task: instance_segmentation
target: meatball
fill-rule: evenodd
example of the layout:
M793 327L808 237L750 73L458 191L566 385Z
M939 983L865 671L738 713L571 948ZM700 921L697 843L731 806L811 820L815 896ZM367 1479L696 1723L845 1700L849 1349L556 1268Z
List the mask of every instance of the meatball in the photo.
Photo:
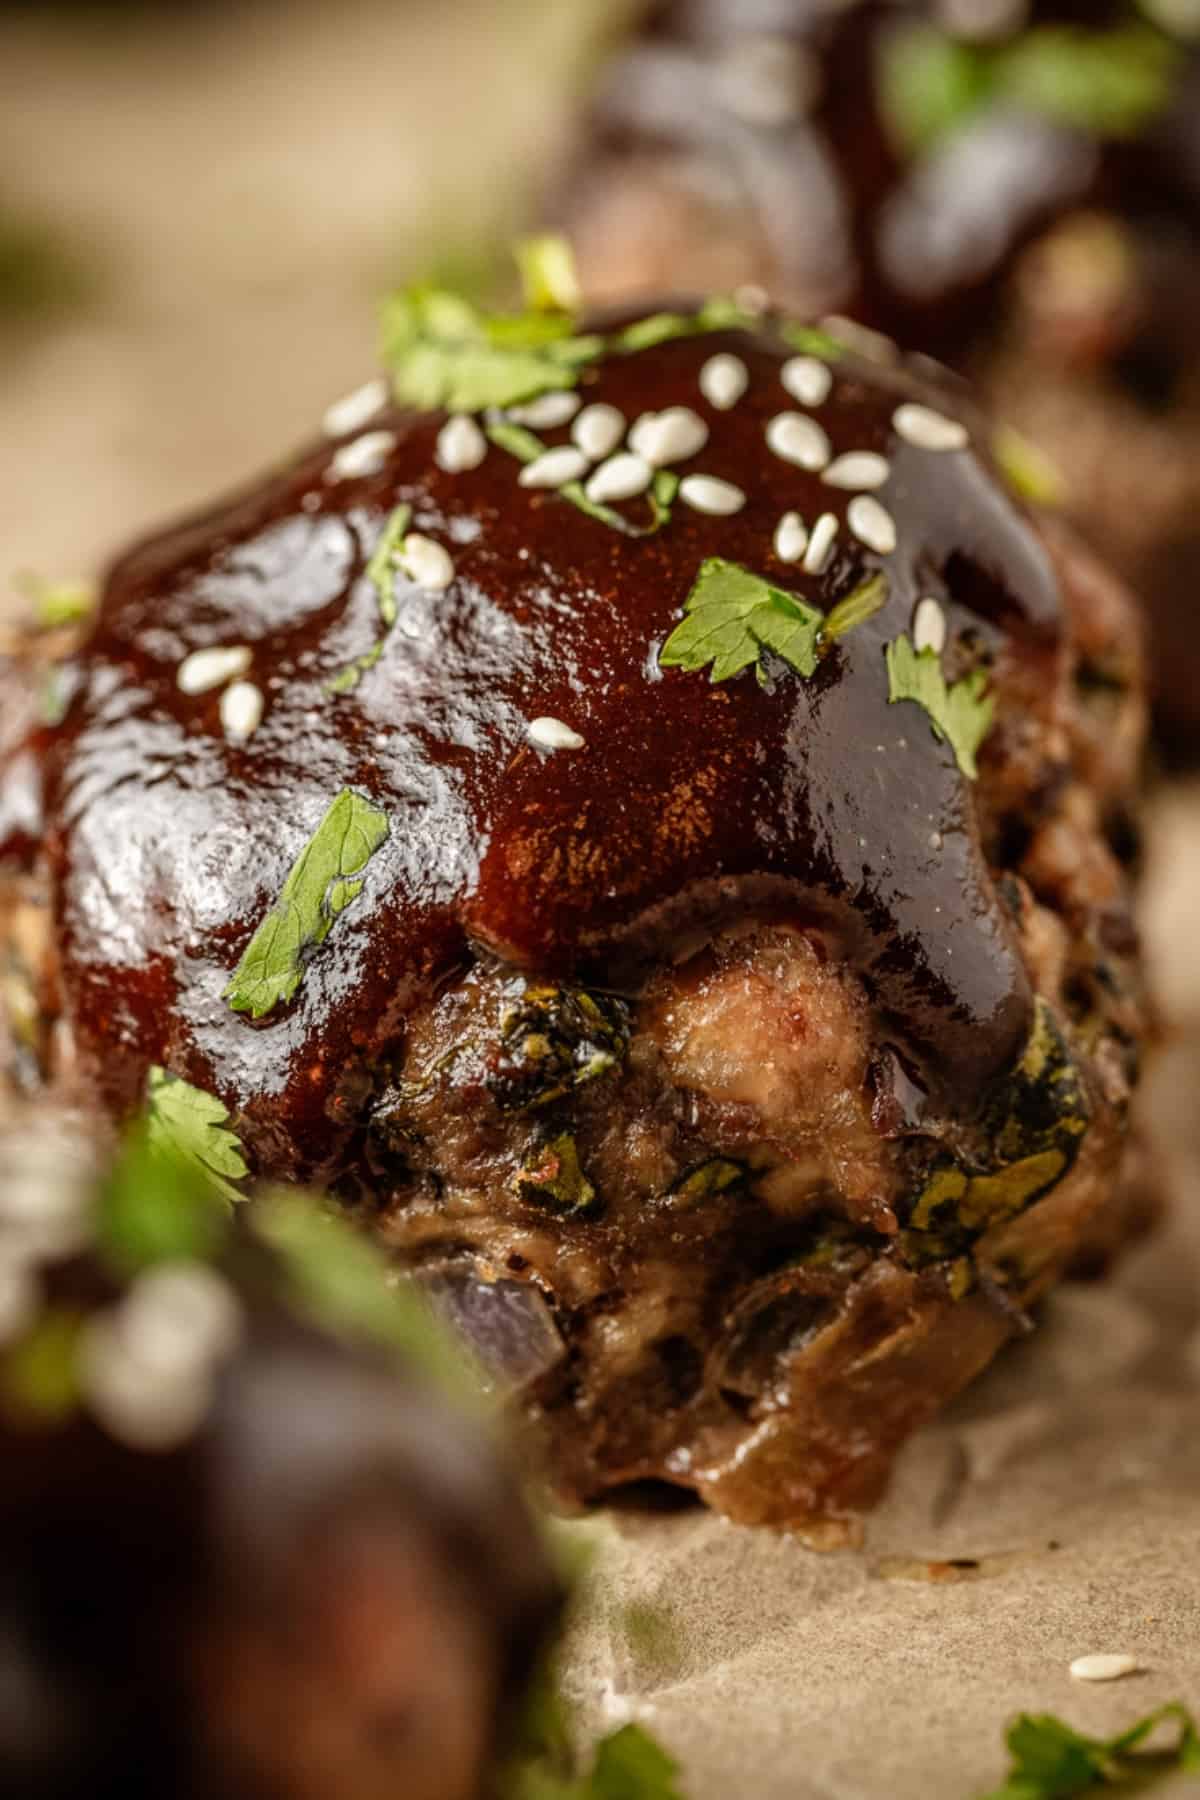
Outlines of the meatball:
M1194 519L1200 495L1200 57L1184 36L1188 8L1072 0L928 0L927 4L761 0L732 7L705 0L667 0L602 68L570 171L550 204L577 241L586 290L599 300L653 289L668 280L698 287L754 281L805 311L846 316L935 355L969 377L988 404L1048 452L1062 504L1148 605L1156 630L1153 676L1162 739L1179 756L1200 752L1197 673L1188 601L1200 555Z
M160 1065L223 1105L256 1178L323 1181L480 1345L567 1505L650 1479L692 1489L732 1516L825 1532L875 1498L900 1439L987 1363L1119 1196L1128 1107L1144 1025L1124 863L1143 732L1139 642L1124 593L1062 529L1037 522L1002 484L972 409L900 361L883 368L813 328L723 302L576 324L558 313L484 321L451 296L419 293L392 306L388 347L400 397L456 411L400 409L372 388L332 414L336 435L246 496L135 549L112 570L63 721L35 743L46 821L36 874L50 899L61 1021L79 1081L120 1117Z
M484 1430L448 1401L413 1353L399 1360L379 1322L381 1306L406 1314L356 1240L294 1199L262 1205L250 1227L233 1229L221 1200L193 1183L186 1164L131 1152L96 1190L86 1156L68 1161L69 1128L58 1114L17 1121L0 1141L0 1452L4 1460L0 1786L34 1800L90 1793L316 1800L334 1791L363 1800L401 1792L431 1800L475 1800L485 1791L498 1740L557 1613L558 1588L515 1483Z

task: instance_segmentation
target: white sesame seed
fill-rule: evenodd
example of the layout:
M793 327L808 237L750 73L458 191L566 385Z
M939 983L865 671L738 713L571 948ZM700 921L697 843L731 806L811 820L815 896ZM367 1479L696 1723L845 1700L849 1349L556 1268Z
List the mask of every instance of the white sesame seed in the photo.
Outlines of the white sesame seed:
M828 564L838 532L838 521L833 514L826 513L820 516L813 527L804 557L803 565L805 572L812 574L822 574Z
M587 456L573 445L564 445L549 450L524 466L518 478L520 486L537 489L557 489L582 477L590 467Z
M815 357L799 355L786 362L781 371L781 381L788 393L804 406L820 406L826 401L832 388L833 378L832 372L826 363Z
M945 646L947 634L946 616L938 600L930 595L920 600L914 610L913 619L913 645L918 652L928 649L940 655Z
M219 705L220 720L226 737L234 742L244 742L252 736L261 722L264 709L264 695L254 683L237 680L222 693Z
M227 1280L210 1266L194 1261L161 1263L138 1278L119 1309L120 1331L131 1354L145 1367L170 1378L193 1373L198 1366L209 1365L234 1351L243 1331L242 1305Z
M896 549L897 533L893 517L883 505L872 496L859 494L851 502L847 511L847 522L852 533L866 546L881 555L889 555Z
M591 462L601 461L615 450L623 437L627 422L624 414L614 406L602 403L595 403L584 408L576 418L572 430L572 436L575 443Z
M466 414L455 414L448 419L438 434L435 455L438 465L447 472L455 473L473 469L481 465L487 454L487 439L475 419Z
M819 424L805 415L794 412L782 412L769 421L766 432L766 439L769 449L784 461L811 472L821 471L830 460L831 446L828 436Z
M642 414L629 433L629 447L654 468L687 460L700 452L708 442L709 432L706 422L689 407L675 406L658 413Z
M527 736L537 747L551 751L563 749L576 750L584 747L585 739L561 720L550 716L541 716L530 722L527 728Z
M399 567L420 587L436 592L444 591L454 579L455 571L453 561L444 547L424 535L414 532L407 535L397 559Z
M642 456L622 451L605 461L594 471L586 486L587 498L598 504L631 498L644 492L651 483L654 472Z
M505 415L508 419L535 430L553 429L564 425L574 418L581 405L580 397L570 390L545 394L528 403L508 408Z
M188 695L200 695L221 686L245 673L252 660L252 649L243 645L213 647L193 652L183 659L177 670L176 679L179 690Z
M40 1281L34 1270L25 1262L6 1259L0 1262L0 1345L10 1343L25 1333L33 1323L38 1313L41 1297Z
M700 390L704 397L716 410L725 411L733 408L746 392L749 382L749 371L740 357L727 353L719 353L709 358L701 370L699 378Z
M368 477L381 471L397 442L394 433L382 430L368 433L345 444L336 451L328 466L327 479L332 482Z
M699 512L719 516L727 516L737 513L745 505L746 497L743 491L734 484L710 475L696 474L686 477L680 484L679 495L684 502Z
M781 560L791 563L799 561L803 556L808 545L809 535L799 512L791 511L782 516L776 529L773 542L775 553Z
M345 436L361 430L386 404L388 397L387 382L382 378L375 378L329 407L323 418L324 433L331 437Z
M857 451L840 455L824 472L823 479L828 485L850 491L873 489L881 486L890 478L891 468L887 459L873 452Z
M917 403L906 403L897 408L893 416L893 424L899 436L914 447L934 452L944 452L960 450L966 447L969 441L968 431L962 423L936 410Z
M1140 1666L1136 1658L1128 1654L1101 1654L1084 1655L1071 1662L1069 1671L1072 1677L1080 1681L1100 1682L1118 1679L1139 1671Z

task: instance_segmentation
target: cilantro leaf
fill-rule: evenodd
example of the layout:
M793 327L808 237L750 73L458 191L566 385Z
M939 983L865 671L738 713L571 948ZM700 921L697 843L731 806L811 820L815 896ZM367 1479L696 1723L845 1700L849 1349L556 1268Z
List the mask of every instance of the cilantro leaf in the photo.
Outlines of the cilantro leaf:
M360 894L364 882L348 878L358 875L390 833L387 815L347 787L334 799L312 838L291 868L277 902L255 931L223 995L232 1009L260 1019L278 1005L291 1000L302 981L308 954L326 940L338 915Z
M376 590L379 614L385 630L370 649L355 659L326 683L326 691L332 694L346 693L356 687L362 675L381 659L387 637L396 621L395 577L398 558L402 550L412 514L411 506L402 502L390 515L366 567L365 574Z
M680 1800L680 1792L676 1784L678 1765L641 1727L631 1723L603 1740L598 1748L588 1790L591 1800Z
M886 645L890 703L913 701L927 713L936 739L949 741L961 772L971 781L977 778L976 754L991 727L995 701L984 692L988 681L984 670L977 670L948 687L938 654L930 648L917 652L906 634Z
M517 242L515 253L526 304L530 309L574 313L579 309L582 297L572 249L567 239L559 234L544 234Z
M1107 1740L1088 1738L1051 1714L1019 1715L1005 1735L1013 1763L1006 1783L986 1796L984 1800L1069 1800L1149 1774L1176 1770L1190 1772L1200 1771L1200 1737L1193 1715L1178 1701L1159 1708L1125 1732ZM1148 1737L1161 1725L1169 1721L1179 1724L1177 1743L1167 1753L1135 1754Z
M398 402L420 409L471 412L512 405L543 393L575 387L581 366L601 353L603 339L572 335L572 319L567 313L532 313L510 316L488 316L459 296L441 289L410 287L385 301L382 320L382 351Z
M221 1100L156 1066L149 1071L146 1095L146 1132L151 1147L177 1156L201 1170L228 1199L239 1201L245 1197L229 1184L244 1179L249 1173L238 1138L228 1125L229 1115Z
M825 617L823 629L824 640L836 640L874 616L886 604L889 590L887 578L881 573L877 573L836 604Z
M678 491L679 479L671 471L659 470L654 479L650 495L652 520L649 527L637 527L616 509L590 499L582 482L578 480L570 481L557 490L558 497L577 507L581 512L610 528L632 537L650 537L670 520L672 503ZM487 435L494 444L527 465L546 452L547 446L535 433L508 420L499 420L487 426Z
M244 1198L205 1163L181 1149L178 1140L156 1129L148 1112L131 1129L101 1191L96 1216L96 1244L122 1276L163 1261L211 1259L219 1252L230 1226L231 1210L228 1201Z
M992 88L989 64L980 48L949 36L931 25L915 21L895 27L881 41L877 80L881 112L899 148L907 154L917 154L960 125L988 99Z
M829 361L835 361L845 356L848 346L829 331L785 319L779 326L780 335L793 349Z
M695 672L711 664L710 681L715 684L732 678L754 664L761 683L766 678L759 658L763 647L773 650L803 676L811 676L816 668L823 615L815 608L738 565L717 557L705 560L685 603L686 616L666 640L659 655L660 665Z
M671 340L728 330L753 330L760 325L760 319L728 296L714 296L707 300L693 313L659 312L635 321L618 332L612 341L612 349L631 355Z

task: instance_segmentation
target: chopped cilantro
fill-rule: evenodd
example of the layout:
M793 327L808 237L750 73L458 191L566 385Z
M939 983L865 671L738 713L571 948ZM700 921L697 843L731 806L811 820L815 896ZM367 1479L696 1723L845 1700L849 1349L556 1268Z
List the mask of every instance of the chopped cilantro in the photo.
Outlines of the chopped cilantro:
M589 517L627 536L643 537L652 535L669 521L671 504L678 489L678 477L663 469L655 477L650 496L652 521L649 527L637 527L617 510L590 499L582 482L577 480L566 483L556 491L558 495ZM487 425L487 435L496 446L526 465L546 453L547 445L530 430L507 420L499 420Z
M1086 1737L1052 1715L1020 1715L1009 1728L1006 1739L1013 1764L1005 1784L988 1795L985 1800L1066 1800L1138 1780L1149 1776L1171 1772L1200 1773L1200 1738L1193 1715L1177 1701L1161 1707L1123 1733L1106 1740ZM1146 1752L1142 1747L1158 1727L1169 1722L1179 1725L1179 1735L1173 1747L1163 1752Z
M714 296L707 300L694 313L660 312L635 321L616 334L612 341L612 349L628 354L645 350L674 339L690 337L726 330L753 330L760 324L759 318L742 307L730 297Z
M889 585L885 575L878 573L862 584L834 606L824 619L823 636L824 640L836 640L867 621L882 609L888 599Z
M527 401L542 393L575 387L582 365L596 358L603 349L603 339L573 335L571 316L565 313L535 312L511 316L486 315L465 299L445 290L411 286L385 301L382 322L382 351L398 402L417 408L470 412Z
M325 941L337 918L361 892L364 881L352 879L362 871L389 834L388 816L348 787L334 799L316 831L291 868L277 902L254 933L224 994L231 1009L259 1018L292 999L303 978L308 954Z
M847 345L830 332L794 321L786 320L779 325L780 336L793 348L800 352L830 361L837 360L846 354Z
M992 454L1002 474L1013 491L1022 499L1033 505L1059 507L1064 503L1066 484L1061 471L1045 452L1013 427L1002 423L995 430L992 441Z
M86 621L95 610L99 596L97 583L83 579L50 581L32 574L25 574L15 579L15 584L35 606L38 628L52 630Z
M590 1770L582 1770L573 1748L569 1712L555 1684L551 1666L536 1677L528 1695L510 1761L500 1777L500 1800L683 1800L677 1783L678 1765L641 1726L629 1724L601 1740L593 1753Z
M397 564L412 515L411 507L403 502L396 507L389 517L366 567L365 575L375 588L380 616L384 629L374 645L344 668L326 684L326 691L335 695L351 691L364 673L380 660L388 634L396 621L395 577Z
M219 1252L230 1226L229 1196L240 1198L206 1162L182 1149L178 1139L155 1128L150 1112L131 1129L101 1191L96 1216L96 1246L123 1276L162 1261L211 1259Z
M1160 33L1140 23L1095 30L1073 25L1038 25L1006 45L964 44L924 23L898 27L885 38L877 75L881 104L897 144L909 155L924 151L992 106L1015 105L1044 118L1108 139L1135 135L1166 107L1182 63L1178 49Z
M582 298L573 254L568 240L558 234L546 234L523 240L516 245L515 254L527 307L536 311L577 312Z
M766 675L760 656L764 649L772 650L805 678L816 670L823 616L816 608L738 565L719 558L706 559L685 602L686 616L670 635L659 654L660 665L694 672L712 664L710 679L713 684L730 679L754 664L760 683L765 683Z
M238 1201L245 1197L230 1184L246 1178L248 1171L237 1136L228 1126L229 1114L219 1099L156 1066L149 1071L146 1096L146 1130L151 1147L174 1153L202 1170L227 1199Z
M916 651L906 634L886 645L890 703L913 701L927 713L936 739L948 741L961 771L971 781L977 778L976 754L989 731L995 706L992 698L984 693L988 681L984 670L977 670L948 687L939 658L934 649Z

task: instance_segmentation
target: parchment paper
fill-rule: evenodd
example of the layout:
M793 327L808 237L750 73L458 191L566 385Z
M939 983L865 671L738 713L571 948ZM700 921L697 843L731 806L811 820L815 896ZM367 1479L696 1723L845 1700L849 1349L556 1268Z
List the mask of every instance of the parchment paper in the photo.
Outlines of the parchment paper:
M1037 1335L1013 1347L952 1411L908 1446L885 1504L868 1520L863 1550L815 1554L794 1540L731 1526L697 1510L657 1517L610 1514L570 1529L588 1540L594 1556L566 1648L565 1683L594 1729L634 1717L653 1729L682 1762L689 1800L967 1800L998 1784L1007 1767L1002 1728L1017 1710L1055 1711L1086 1732L1108 1734L1171 1698L1200 1703L1200 789L1163 794L1153 810L1144 924L1174 1039L1156 1058L1143 1097L1173 1194L1171 1221L1105 1284L1063 1288L1043 1310ZM1092 1651L1131 1652L1146 1672L1102 1687L1072 1680L1069 1662ZM1176 1777L1155 1792L1198 1792L1200 1781ZM976 1570L930 1569L953 1558L979 1562Z

